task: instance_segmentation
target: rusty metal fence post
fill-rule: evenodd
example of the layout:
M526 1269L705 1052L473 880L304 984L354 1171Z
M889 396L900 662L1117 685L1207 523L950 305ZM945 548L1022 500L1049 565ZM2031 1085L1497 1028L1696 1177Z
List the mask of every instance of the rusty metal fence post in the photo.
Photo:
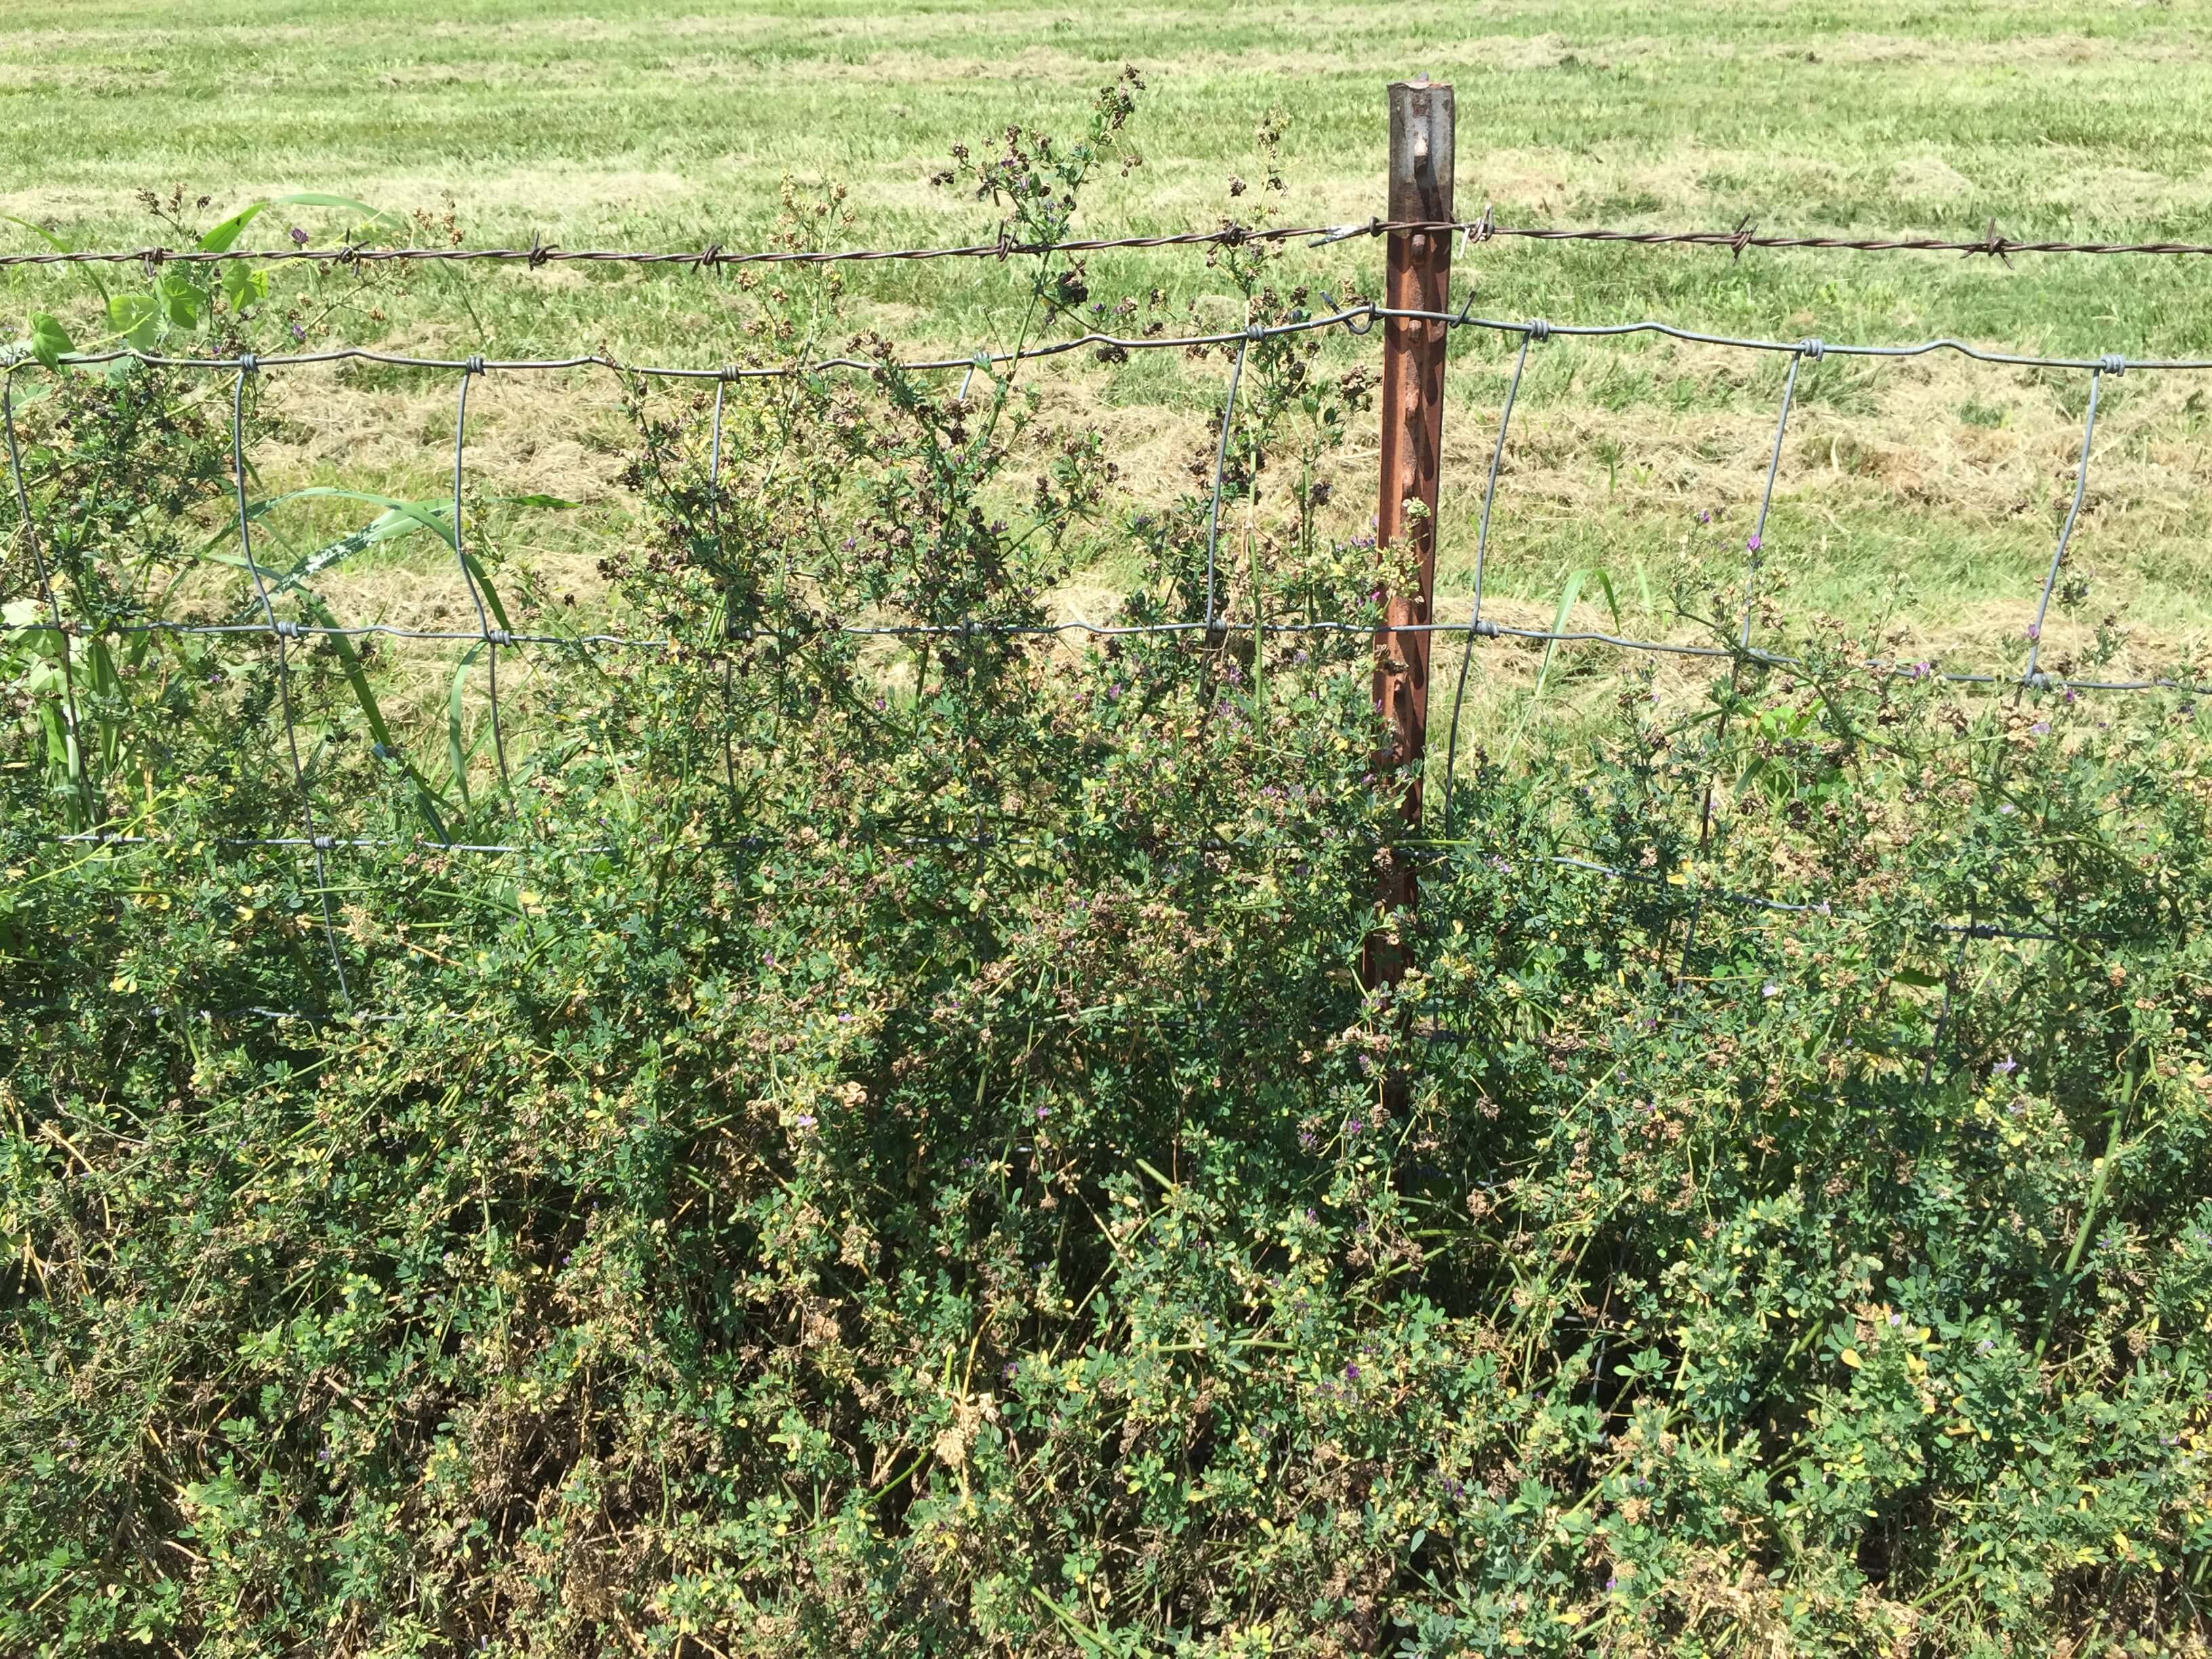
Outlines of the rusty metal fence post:
M1377 764L1401 777L1402 817L1415 834L1422 822L1421 765L1425 750L1437 512L1447 327L1443 322L1394 317L1386 319L1381 386L1381 483L1376 523L1377 556L1383 575L1384 619L1376 635L1373 694L1388 732ZM1447 223L1453 219L1454 94L1449 85L1431 84L1425 76L1389 86L1389 219L1394 222ZM1392 232L1388 237L1384 302L1387 308L1441 313L1446 308L1451 251L1449 231ZM1417 899L1415 871L1402 853L1384 854L1379 898L1382 915L1364 954L1364 977L1370 987L1394 985L1407 964L1397 928Z

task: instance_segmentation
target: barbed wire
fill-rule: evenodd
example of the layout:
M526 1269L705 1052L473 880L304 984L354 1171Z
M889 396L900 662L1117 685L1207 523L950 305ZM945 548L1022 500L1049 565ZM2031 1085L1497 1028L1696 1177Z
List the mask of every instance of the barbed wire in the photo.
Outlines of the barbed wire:
M2016 240L2001 233L1992 217L1981 235L1971 238L1762 233L1747 218L1729 230L1645 230L1602 227L1553 227L1500 224L1488 209L1475 220L1370 220L1289 227L1248 226L1230 221L1207 230L1024 241L1004 234L996 241L902 247L732 249L714 242L692 249L571 249L536 240L527 247L381 246L344 241L335 246L213 250L147 245L127 248L87 250L52 249L0 254L0 268L103 264L210 265L235 261L347 267L392 264L520 264L532 270L559 264L621 264L708 270L763 265L805 265L1024 258L1178 248L1218 248L1291 242L1326 246L1361 237L1424 234L1456 235L1464 247L1495 240L1724 247L1738 258L1750 250L1954 253L2008 261L2015 254L2197 256L2212 254L2212 244L2166 240Z

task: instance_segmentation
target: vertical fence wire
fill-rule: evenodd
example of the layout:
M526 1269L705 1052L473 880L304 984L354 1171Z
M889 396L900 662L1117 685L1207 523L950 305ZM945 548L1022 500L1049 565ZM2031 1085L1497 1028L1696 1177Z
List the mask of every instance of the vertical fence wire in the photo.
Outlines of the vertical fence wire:
M253 551L247 495L244 439L243 398L248 378L258 368L252 354L243 355L234 386L231 437L234 496L240 549L264 618L276 642L279 698L290 766L298 794L307 839L313 860L322 924L342 1003L350 1007L351 1000L341 951L335 933L325 853L329 840L318 832L313 794L301 759L288 651L288 640L296 636L296 624L277 620L268 586Z
M95 808L89 775L89 766L75 688L70 635L65 628L56 588L38 536L22 467L12 400L15 365L11 363L0 380L0 422L4 424L9 474L25 543L29 550L58 648L64 699L65 766L76 787L87 830L95 826L101 816Z
M1206 636L1211 637L1217 612L1216 556L1220 510L1228 451L1238 388L1251 338L1249 335L1239 343L1228 380L1210 502L1206 549L1204 626Z
M708 477L707 489L710 526L716 541L716 557L722 558L726 544L721 511L720 465L726 399L732 373L727 368L717 380L712 410ZM721 665L722 740L726 787L733 799L736 793L732 726L733 665L726 650ZM726 644L737 632L733 612L734 583L726 574L723 580L723 640Z
M1711 767L1718 763L1729 717L1740 686L1744 657L1748 651L1766 527L1801 366L1808 361L1819 362L1826 349L1816 340L1802 341L1790 358L1759 508L1752 533L1747 538L1743 603L1736 652L1730 668L1728 701L1722 705L1708 751L1709 765L1702 794L1698 853L1702 859L1710 843L1716 782ZM1687 975L1703 903L1702 883L1692 899L1686 924L1679 978Z
M2124 372L2124 361L2116 356L2105 359L2092 373L2076 471L2075 487L2056 543L2051 562L2042 586L2034 620L2027 631L2030 653L2021 679L2023 688L2036 683L2042 631L2069 543L2084 502L2103 378L2107 372L2117 375Z
M483 595L466 550L463 518L464 455L469 386L473 377L483 372L482 357L471 357L460 371L457 401L453 474L452 527L456 560L479 622L479 630L487 656L487 683L491 731L502 789L512 789L504 743L498 679L498 649L506 631L492 629Z
M1487 542L1504 450L1531 343L1538 337L1534 328L1523 334L1503 402L1499 423L1489 466L1479 520L1474 575L1474 589L1462 662L1456 681L1448 738L1444 796L1443 838L1449 842L1453 836L1455 791L1455 767L1461 717L1476 636L1480 626L1486 566Z

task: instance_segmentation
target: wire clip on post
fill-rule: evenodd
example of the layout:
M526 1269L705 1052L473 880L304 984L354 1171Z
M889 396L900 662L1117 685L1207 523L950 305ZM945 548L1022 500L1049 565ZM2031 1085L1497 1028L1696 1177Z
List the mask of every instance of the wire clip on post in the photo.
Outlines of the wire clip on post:
M1376 522L1377 551L1384 571L1410 569L1411 585L1403 592L1385 574L1382 624L1376 635L1373 696L1388 732L1377 770L1399 779L1401 812L1409 833L1419 836L1422 817L1421 765L1425 758L1443 379L1449 326L1448 299L1452 240L1449 231L1420 228L1395 232L1387 240L1384 310L1426 315L1390 315L1386 325L1381 383L1381 478ZM1389 86L1389 216L1393 222L1434 227L1452 222L1455 109L1453 88L1431 83L1425 77ZM1416 901L1414 873L1403 858L1389 857L1381 878L1382 924L1364 951L1363 976L1370 988L1395 984L1407 963L1391 913L1412 910Z

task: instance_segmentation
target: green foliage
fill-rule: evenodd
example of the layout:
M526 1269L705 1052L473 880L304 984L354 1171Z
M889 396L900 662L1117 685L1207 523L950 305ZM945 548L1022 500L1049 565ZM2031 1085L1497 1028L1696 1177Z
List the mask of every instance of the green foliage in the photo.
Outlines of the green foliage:
M131 631L155 615L228 623L260 615L228 531L229 416L159 373L64 377L23 410L27 494L71 634L11 605L0 864L1 1645L12 1651L1278 1654L2015 1650L2070 1638L2193 1644L2212 1518L2203 1457L2212 1333L2211 748L2188 701L1999 691L1866 669L1863 643L1814 629L1790 674L1750 661L1686 699L1628 674L1609 714L1535 762L1477 754L1460 792L1466 840L1386 853L1399 781L1372 775L1373 550L1322 530L1313 471L1366 402L1291 336L1249 346L1225 469L1217 628L1082 644L1042 633L1083 534L1128 544L1131 622L1203 623L1212 443L1191 492L1125 525L1109 515L1113 453L1009 374L870 374L625 391L639 526L606 574L650 653L551 647L509 727L503 787L461 702L415 724L393 717L374 642L237 633ZM458 538L443 507L375 496L346 538L289 549L276 497L252 499L280 617L319 621L316 572L386 537ZM1419 915L1389 919L1418 967L1387 1000L1358 985L1381 856L1421 858ZM756 291L763 361L836 327L835 280L807 272ZM1228 267L1255 321L1305 307L1255 249ZM1065 267L1032 271L1032 325L1073 326ZM501 626L538 599L472 538ZM244 842L301 834L289 722L325 857ZM840 210L793 195L792 245L822 236ZM10 507L9 592L32 592L25 529ZM1260 633L1259 617L1350 622L1346 632ZM341 1000L322 933L328 899L353 1000Z

